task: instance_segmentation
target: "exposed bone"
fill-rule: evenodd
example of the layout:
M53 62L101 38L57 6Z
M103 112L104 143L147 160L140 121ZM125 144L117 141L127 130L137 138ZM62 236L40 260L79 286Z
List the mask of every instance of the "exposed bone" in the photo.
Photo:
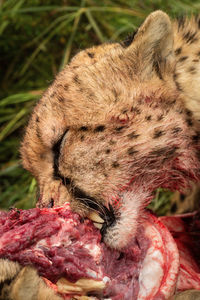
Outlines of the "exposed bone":
M74 293L76 294L77 292L82 294L83 295L90 291L97 291L102 290L105 288L105 284L103 281L99 281L91 279L84 278L80 279L74 283L73 283L69 281L64 278L62 278L57 281L58 292L63 293L70 293L70 294Z

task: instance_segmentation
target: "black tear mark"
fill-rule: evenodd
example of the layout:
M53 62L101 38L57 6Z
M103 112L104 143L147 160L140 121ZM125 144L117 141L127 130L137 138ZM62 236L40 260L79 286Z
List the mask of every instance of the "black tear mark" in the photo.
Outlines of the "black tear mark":
M55 144L53 145L52 150L54 155L53 168L53 177L56 179L62 178L60 179L64 180L62 176L59 171L59 163L60 149L62 141L66 133L68 132L69 128L67 128L63 134Z

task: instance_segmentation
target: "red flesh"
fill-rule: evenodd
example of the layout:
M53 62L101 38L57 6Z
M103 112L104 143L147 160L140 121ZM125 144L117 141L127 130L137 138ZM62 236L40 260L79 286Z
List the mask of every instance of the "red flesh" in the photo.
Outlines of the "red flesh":
M178 271L179 264L177 248L171 236L165 226L155 217L149 213L144 213L144 218L138 228L136 239L131 242L121 255L118 251L108 249L101 241L101 236L90 220L82 220L78 215L71 212L68 205L52 209L33 209L26 211L19 211L13 210L9 212L0 212L0 257L7 258L17 261L23 265L34 265L38 270L41 275L55 283L59 278L64 277L71 281L75 281L82 277L87 278L94 278L97 280L103 280L108 279L108 281L102 295L97 296L101 298L108 297L116 300L125 299L137 299L138 295L142 299L148 300L153 299L166 299L174 292ZM148 259L156 265L159 254L162 260L158 263L158 268L162 269L160 280L155 279L149 291L148 283L142 291L142 286L146 281L145 273L148 268ZM155 259L152 255L157 251L158 255Z
M125 293L130 296L129 299L137 297L139 287L137 279L139 275L139 270L148 244L140 229L140 236L137 242L142 245L140 249L137 243L132 243L130 250L121 257L119 251L112 251L105 246L101 241L100 231L95 228L90 220L82 220L78 215L71 212L67 206L53 209L33 209L26 211L19 211L13 210L7 213L3 212L0 213L0 257L7 258L18 262L23 265L34 265L40 274L54 283L56 283L59 278L64 277L73 282L81 278L94 278L101 281L105 276L111 279L104 292L104 296L111 296L115 299L122 299ZM95 246L99 246L99 254L92 256L89 250L82 245L94 248Z
M174 238L178 248L180 257L180 267L178 279L177 284L177 291L183 291L189 289L196 289L200 290L200 228L200 216L198 212L193 213L168 217L163 217L159 218L168 228Z

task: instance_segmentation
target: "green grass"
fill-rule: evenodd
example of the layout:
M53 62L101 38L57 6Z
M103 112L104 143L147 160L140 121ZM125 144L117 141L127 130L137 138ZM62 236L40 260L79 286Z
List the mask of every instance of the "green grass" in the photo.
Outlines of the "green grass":
M31 109L58 72L67 64L71 57L80 50L105 41L120 40L136 29L150 12L158 9L162 9L174 17L184 14L198 13L200 9L200 1L176 0L155 0L151 1L133 0L85 0L79 1L65 0L61 1L51 0L0 0L0 74L1 78L0 85L0 180L0 207L7 208L11 206L16 206L20 208L28 208L34 206L36 197L36 183L29 173L21 168L19 153L19 146ZM162 196L157 197L157 201L154 201L154 210L165 212L162 205L168 198L168 194L162 192Z

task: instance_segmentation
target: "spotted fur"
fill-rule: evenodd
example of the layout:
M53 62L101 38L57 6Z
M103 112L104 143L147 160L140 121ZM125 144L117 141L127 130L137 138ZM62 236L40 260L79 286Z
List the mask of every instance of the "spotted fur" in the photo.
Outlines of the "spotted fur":
M72 209L84 216L91 210L98 210L108 227L104 231L104 241L113 248L123 248L136 231L142 209L151 201L154 189L161 187L182 191L193 180L199 180L200 174L199 148L200 144L199 124L200 116L199 75L200 43L199 18L194 18L172 22L165 13L158 11L149 15L133 37L124 43L105 44L79 52L56 78L36 106L30 119L22 145L21 152L23 164L37 179L40 191L38 206L61 205L66 201L70 201Z

